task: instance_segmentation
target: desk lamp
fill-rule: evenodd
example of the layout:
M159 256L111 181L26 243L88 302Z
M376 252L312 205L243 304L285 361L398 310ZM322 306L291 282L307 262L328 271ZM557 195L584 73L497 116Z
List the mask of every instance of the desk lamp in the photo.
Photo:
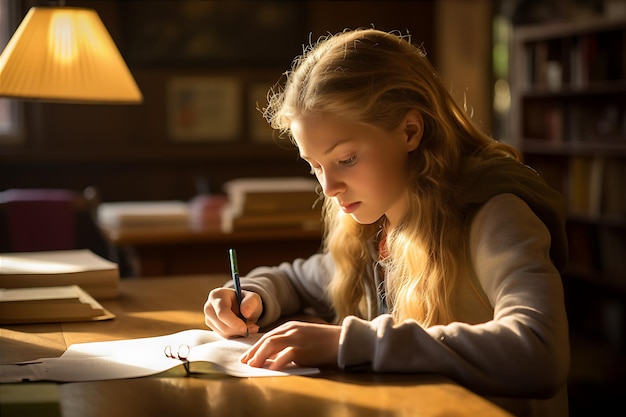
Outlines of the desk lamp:
M63 6L59 7L32 7L13 35L0 57L0 97L7 97L42 101L80 103L137 104L143 101L142 95L135 81L108 32L95 10Z

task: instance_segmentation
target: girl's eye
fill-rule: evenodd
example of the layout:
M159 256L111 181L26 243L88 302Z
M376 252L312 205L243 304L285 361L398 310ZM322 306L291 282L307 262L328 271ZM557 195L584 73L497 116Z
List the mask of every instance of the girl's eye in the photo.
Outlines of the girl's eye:
M344 166L352 166L356 164L356 156L350 156L352 157L340 161L340 164Z

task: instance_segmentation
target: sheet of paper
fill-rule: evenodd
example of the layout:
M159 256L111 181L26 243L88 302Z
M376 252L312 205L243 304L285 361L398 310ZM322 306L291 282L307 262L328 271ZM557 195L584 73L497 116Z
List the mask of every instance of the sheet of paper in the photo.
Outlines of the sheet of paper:
M0 365L0 382L46 381L73 382L131 378L155 375L181 365L184 361L166 356L166 349L175 355L189 347L187 359L190 363L192 373L195 364L210 363L215 371L238 377L252 377L298 375L308 375L318 373L320 369L310 368L291 367L282 371L275 371L263 368L255 368L241 363L238 358L261 336L257 334L245 339L225 339L210 330L189 330L173 334L148 338L87 343L71 345L60 358L45 358L17 364L8 364Z

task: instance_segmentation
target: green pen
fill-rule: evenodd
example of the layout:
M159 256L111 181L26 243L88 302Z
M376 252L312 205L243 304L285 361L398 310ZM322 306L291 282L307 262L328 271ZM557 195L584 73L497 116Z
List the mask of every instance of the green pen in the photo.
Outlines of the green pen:
M247 324L245 317L241 314L241 304L243 299L239 273L238 268L237 259L235 250L231 248L229 251L230 264L232 277L239 309L239 317ZM245 338L249 336L249 332L246 326Z

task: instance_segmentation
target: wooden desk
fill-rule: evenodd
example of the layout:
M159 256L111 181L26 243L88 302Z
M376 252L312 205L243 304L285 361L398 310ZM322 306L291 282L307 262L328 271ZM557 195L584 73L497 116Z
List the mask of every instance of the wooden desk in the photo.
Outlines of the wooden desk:
M126 260L129 264L125 275L144 276L179 275L203 273L228 273L228 249L232 247L237 249L240 271L244 274L256 266L272 266L284 261L291 261L299 257L307 257L320 250L321 244L321 230L274 229L243 231L224 233L216 228L207 228L188 226L160 226L162 227L101 228L115 258L123 264Z
M312 377L291 376L287 377L243 378L226 377L194 378L155 377L107 381L60 384L62 413L64 417L185 416L296 416L300 417L393 416L465 416L498 417L511 415L484 399L441 377L424 375L366 374L350 374L339 371L323 371L320 375ZM102 322L6 326L0 330L0 359L6 363L60 355L71 343L155 336L195 328L204 328L202 308L208 290L228 280L228 276L196 276L188 277L122 280L120 298L102 303L118 316L114 321Z

